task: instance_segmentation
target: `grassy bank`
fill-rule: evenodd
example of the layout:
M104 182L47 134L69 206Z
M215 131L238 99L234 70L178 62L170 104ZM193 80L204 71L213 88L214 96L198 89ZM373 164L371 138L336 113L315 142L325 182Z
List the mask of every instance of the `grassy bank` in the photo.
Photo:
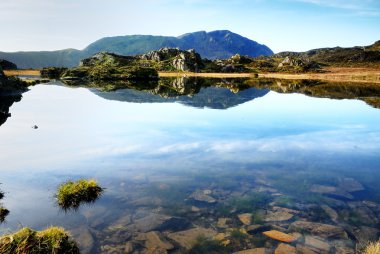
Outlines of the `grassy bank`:
M326 68L324 73L309 73L293 74L277 72L275 73L259 73L258 77L265 78L285 79L302 80L302 79L315 80L335 81L344 82L371 83L376 83L380 84L380 68L349 68L351 67L341 68L332 67L330 68ZM254 73L205 73L183 72L159 72L159 77L182 77L227 78L252 78L257 77ZM39 76L40 74L39 70L8 70L4 73L9 76L17 76L22 75Z

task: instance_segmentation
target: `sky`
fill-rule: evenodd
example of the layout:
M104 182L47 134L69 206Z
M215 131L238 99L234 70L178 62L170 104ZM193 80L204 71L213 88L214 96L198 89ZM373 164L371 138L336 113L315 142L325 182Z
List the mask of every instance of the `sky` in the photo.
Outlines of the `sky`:
M19 51L53 50L69 48L83 49L89 44L103 37L137 34L146 34L172 36L178 36L186 33L198 31L229 30L268 46L275 52L288 51L304 51L315 48L340 46L344 47L369 45L380 39L380 0L175 0L39 0L0 0L0 18L1 28L0 51L10 52Z

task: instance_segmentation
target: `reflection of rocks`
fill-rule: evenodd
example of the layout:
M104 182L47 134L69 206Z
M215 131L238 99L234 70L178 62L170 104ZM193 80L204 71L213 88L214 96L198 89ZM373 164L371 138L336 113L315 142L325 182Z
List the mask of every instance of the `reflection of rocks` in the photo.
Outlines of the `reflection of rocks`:
M296 221L296 222L291 223L290 228L294 230L298 230L302 232L307 232L325 238L342 238L347 239L347 233L341 228L337 226L326 224L312 222L304 221Z
M8 96L0 97L0 127L3 123L7 122L5 121L12 115L9 113L9 109L13 104L15 102L17 102L21 100L22 96L20 95L18 96Z
M209 190L195 190L188 198L196 201L208 203L213 204L211 203L216 203L216 199L211 196L210 197L211 191Z
M168 234L167 237L178 243L180 245L186 249L189 249L195 244L198 237L201 236L212 239L217 233L213 230L200 227L196 227L188 230L171 233Z

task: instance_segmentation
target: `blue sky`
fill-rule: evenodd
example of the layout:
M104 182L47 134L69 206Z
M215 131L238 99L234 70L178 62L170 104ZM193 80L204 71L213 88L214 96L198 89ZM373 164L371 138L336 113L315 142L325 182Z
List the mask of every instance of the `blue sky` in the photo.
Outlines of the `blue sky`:
M312 48L342 46L367 45L380 39L380 0L374 0L227 0L137 0L20 0L4 1L0 1L0 21L2 25L1 30L0 51L43 50L51 50L69 48L82 49L95 40L108 36L136 34L148 34L177 36L185 33L203 30L207 31L227 29L259 42L268 46L275 52L290 50L295 51L304 51Z

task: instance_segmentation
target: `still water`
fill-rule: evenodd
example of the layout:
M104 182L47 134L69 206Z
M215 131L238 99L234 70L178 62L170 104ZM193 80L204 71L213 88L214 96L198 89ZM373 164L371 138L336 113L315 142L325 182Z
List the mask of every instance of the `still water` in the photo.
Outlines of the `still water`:
M2 98L2 110L8 110L11 115L0 128L0 190L6 194L0 203L10 211L4 223L0 224L0 233L5 234L26 226L39 230L54 224L65 227L79 243L83 253L187 253L199 239L199 235L215 239L226 246L217 251L228 253L245 249L264 247L270 252L277 248L279 242L261 233L270 229L290 234L297 240L290 244L299 250L309 249L319 253L351 253L359 243L379 238L380 202L380 110L367 104L364 100L346 99L315 98L299 93L284 93L269 86L246 87L238 89L218 84L199 87L190 91L177 83L173 87L174 91L162 93L159 89L144 91L129 89L106 91L93 88L67 87L58 81L33 87L14 102ZM62 212L57 205L54 197L56 189L63 181L94 177L105 190L104 195L93 204L83 206L77 211Z

